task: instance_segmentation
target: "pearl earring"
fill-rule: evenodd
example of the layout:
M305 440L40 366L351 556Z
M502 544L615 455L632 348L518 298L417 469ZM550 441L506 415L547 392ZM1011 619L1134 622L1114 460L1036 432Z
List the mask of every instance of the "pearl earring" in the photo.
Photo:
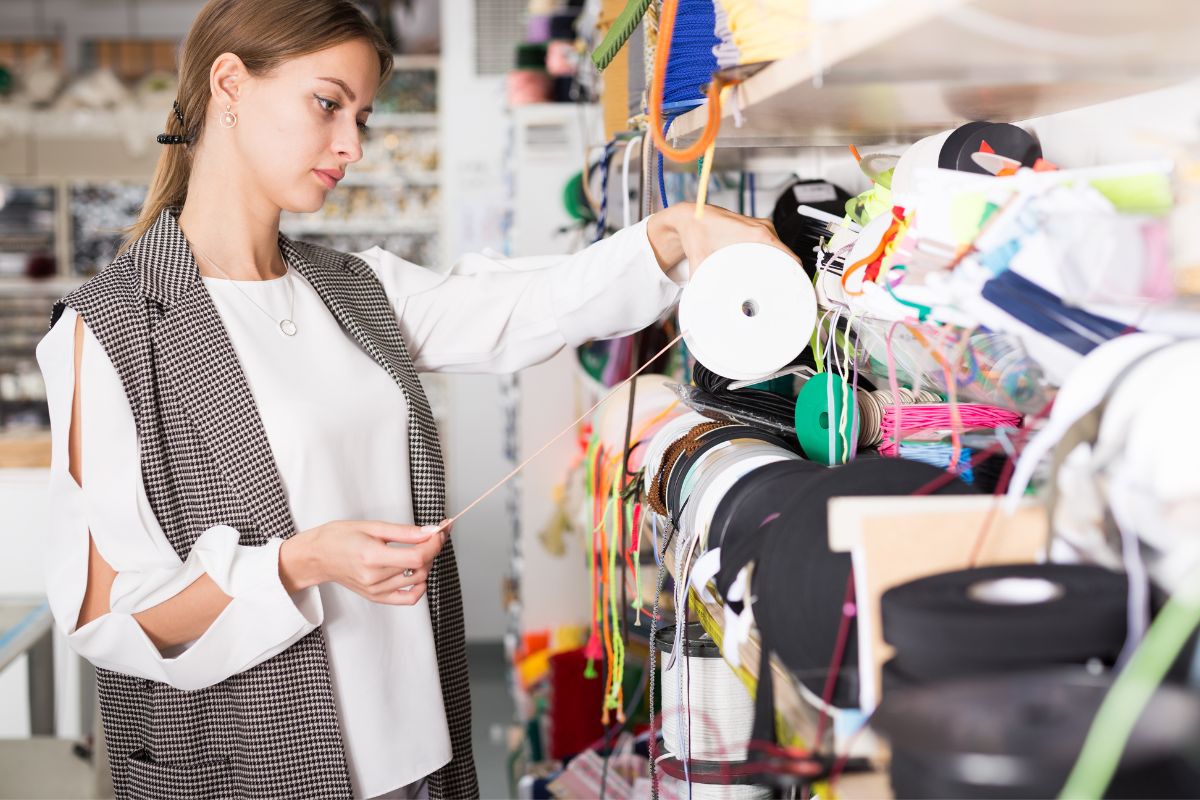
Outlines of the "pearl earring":
M220 124L226 128L233 128L237 123L237 115L231 111L231 105L227 104L226 111L220 115Z

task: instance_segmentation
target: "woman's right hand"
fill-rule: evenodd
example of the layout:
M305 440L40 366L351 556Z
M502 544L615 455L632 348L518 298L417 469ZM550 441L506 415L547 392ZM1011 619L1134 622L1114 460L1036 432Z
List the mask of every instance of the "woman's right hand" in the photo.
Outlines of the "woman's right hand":
M449 529L440 532L433 525L426 528L371 520L337 520L298 533L284 542L280 550L280 575L289 593L330 581L335 582L374 602L402 606L415 604L425 592L429 569L449 534ZM411 575L403 575L408 568L413 571Z

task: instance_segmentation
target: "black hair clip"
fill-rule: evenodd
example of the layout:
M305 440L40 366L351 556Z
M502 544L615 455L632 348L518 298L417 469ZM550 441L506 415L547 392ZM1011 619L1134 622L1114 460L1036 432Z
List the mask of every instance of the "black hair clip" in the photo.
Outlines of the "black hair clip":
M185 144L190 142L191 138L187 136L179 134L168 134L164 133L157 135L156 140L161 144ZM173 103L174 113L182 129L186 130L186 127L179 103L176 99Z

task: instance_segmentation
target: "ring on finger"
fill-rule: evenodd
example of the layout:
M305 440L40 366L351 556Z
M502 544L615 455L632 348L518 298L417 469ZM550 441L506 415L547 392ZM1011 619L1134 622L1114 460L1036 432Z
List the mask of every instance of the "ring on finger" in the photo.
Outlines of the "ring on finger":
M402 573L402 577L411 577L415 574L415 570L411 568L406 568Z

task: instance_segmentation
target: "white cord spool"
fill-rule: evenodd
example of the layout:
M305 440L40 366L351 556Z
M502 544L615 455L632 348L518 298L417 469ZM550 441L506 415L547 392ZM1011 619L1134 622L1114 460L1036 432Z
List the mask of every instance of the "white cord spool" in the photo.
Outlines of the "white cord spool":
M676 658L670 668L666 666L674 646L674 625L659 630L660 665L662 688L662 725L665 750L682 758L681 750L687 747L690 720L690 758L696 760L722 762L744 761L753 723L753 700L745 687L721 656L717 645L694 623L688 627L689 636L684 651L686 658ZM682 707L680 701L685 685L688 689Z
M691 800L764 800L771 797L771 791L768 787L745 784L707 784L692 782L690 796ZM664 774L660 779L660 797L664 800L689 800L688 784Z
M721 500L740 478L761 466L781 460L793 460L799 458L793 453L770 443L731 448L709 464L692 492L683 516L682 525L688 536L698 536L702 550L708 550L708 532L715 511Z
M769 787L743 782L712 782L712 777L706 778L699 773L719 776L722 768L731 765L712 763L705 764L693 762L693 768L689 770L690 784L683 779L682 765L679 759L669 754L665 754L657 760L658 767L660 796L664 800L690 800L712 800L765 800L773 795Z
M808 345L817 317L816 296L812 285L802 268L790 255L773 246L757 243L738 243L721 248L710 255L694 272L680 299L679 318L685 341L695 357L715 374L736 380L760 380L790 364Z
M721 458L732 452L745 451L760 451L764 449L764 445L772 451L783 449L758 439L747 437L728 440L715 445L703 453L692 463L683 477L678 500L681 506L690 506L696 498L692 498L693 493L710 473L713 465L719 463ZM692 535L693 531L687 530L688 536Z

